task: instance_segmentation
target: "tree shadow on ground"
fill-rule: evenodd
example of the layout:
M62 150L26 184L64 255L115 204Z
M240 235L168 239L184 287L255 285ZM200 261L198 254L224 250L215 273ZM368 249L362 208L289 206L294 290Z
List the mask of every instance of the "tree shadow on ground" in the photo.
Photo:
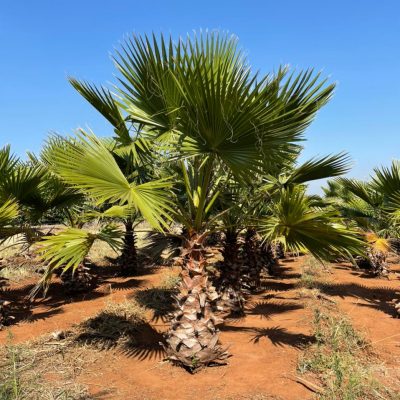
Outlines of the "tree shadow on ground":
M269 279L264 281L262 285L265 291L277 291L275 292L282 291L287 291L295 288L297 286L293 283L289 283L281 281L279 281L283 278L279 278L279 280L273 280Z
M146 281L138 278L120 278L120 280L113 280L106 275L98 277L97 288L80 293L72 294L66 294L62 283L58 280L54 280L50 285L45 295L40 290L33 300L30 296L32 292L36 287L36 283L31 283L15 287L11 286L3 286L0 291L1 299L10 301L9 312L14 318L11 322L12 325L22 321L33 322L41 319L45 319L57 314L64 312L60 307L67 304L92 300L107 296L113 291L128 290L140 287ZM35 312L36 307L44 307L50 310Z
M135 299L140 305L153 311L153 316L152 321L157 323L160 319L163 322L167 322L171 319L171 315L176 307L174 297L177 293L177 291L173 289L164 288L160 287L152 287L154 288L149 288L135 292L131 297Z
M314 336L291 332L286 329L279 326L270 327L264 328L246 327L242 327L232 326L229 325L221 327L221 331L230 332L238 332L247 333L251 335L250 341L254 344L260 343L261 339L265 338L270 340L273 345L281 347L286 345L287 346L293 347L298 349L302 349L306 347L310 344L315 342L315 338Z
M138 262L137 269L129 276L139 276L151 274L156 272L161 266L157 264L152 260L144 253L138 249L137 258L138 256ZM111 277L121 276L121 264L119 260L119 256L113 257L106 256L105 259L109 264L108 266L99 267L105 270L101 275Z
M304 307L300 304L291 303L283 301L278 302L259 301L252 303L250 303L246 309L246 315L257 315L263 318L270 319L274 315L301 309Z
M133 278L125 278L125 279L121 281L117 281L109 279L103 280L101 282L101 287L105 287L110 289L110 292L115 291L120 291L132 289L142 286L145 281L145 280L132 277Z
M395 309L390 303L392 299L396 297L396 289L387 286L373 287L369 287L365 285L354 283L331 283L327 284L321 284L319 287L320 291L330 296L337 296L342 298L349 297L361 299L369 303L370 304L357 304L364 307L369 307L383 312L392 316L396 315Z
M164 340L162 333L153 328L150 324L143 320L139 321L132 321L124 315L117 315L111 312L103 311L96 316L80 324L78 334L74 337L74 342L83 345L89 345L101 350L110 350L114 349L126 356L136 358L140 360L155 360L163 358L164 350L162 344Z
M314 336L307 335L299 333L290 332L286 329L278 326L266 328L261 328L255 329L255 335L251 338L252 342L256 344L259 343L262 338L267 338L276 346L283 347L281 346L287 345L299 349L303 349L309 345L315 342Z
M43 320L49 318L54 315L64 312L58 307L62 304L57 300L48 305L48 310L37 312L35 314L35 303L30 299L29 295L31 291L36 285L30 284L16 288L7 287L2 289L0 293L1 299L11 302L9 303L7 314L12 317L7 325L14 325L20 322L27 322L31 323L39 320Z

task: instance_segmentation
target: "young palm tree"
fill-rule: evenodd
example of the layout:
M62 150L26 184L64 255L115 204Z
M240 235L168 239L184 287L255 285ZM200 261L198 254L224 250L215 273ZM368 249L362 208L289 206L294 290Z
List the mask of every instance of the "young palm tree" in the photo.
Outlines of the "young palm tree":
M0 199L0 246L8 239L16 234L20 233L19 229L16 229L15 225L14 225L19 214L18 206L15 201L10 200L2 201ZM8 307L10 303L1 299L0 296L0 331L9 321L10 317ZM2 289L0 288L0 294Z
M253 196L249 196L250 201L248 206L251 210L250 227L247 232L246 236L250 242L247 246L248 252L254 260L253 262L256 266L253 273L256 281L259 281L259 275L261 270L262 264L258 259L263 258L270 263L272 262L271 256L279 258L277 253L282 252L284 253L282 243L278 241L273 242L257 239L257 224L253 221L260 216L264 217L270 215L271 211L270 205L274 202L279 201L283 191L297 187L304 187L310 182L316 180L340 175L346 172L349 168L349 157L345 154L341 153L320 158L313 158L301 164L297 163L298 154L274 171L265 175L260 177L260 181L253 189Z
M341 178L329 183L329 187L325 191L325 196L340 210L342 215L347 221L348 226L356 226L362 233L367 246L367 262L373 273L378 276L388 274L388 268L386 260L387 255L391 248L390 242L393 238L398 237L398 228L390 209L389 199L391 195L389 190L390 184L386 184L379 170L375 170L376 175L371 182L364 182L353 179ZM364 262L365 258L358 258L358 262ZM386 188L386 194L383 188Z
M16 234L20 232L14 227L17 223L16 221L19 215L19 211L18 206L16 202L12 200L8 200L0 202L0 244L4 243L8 239Z
M52 144L49 148L46 157L53 172L65 183L78 190L91 200L92 204L103 211L87 210L84 215L85 219L117 219L132 220L135 214L139 214L155 228L161 230L165 226L168 215L170 202L167 189L172 185L166 178L140 184L129 182L121 170L115 159L104 141L82 131L74 138L61 140L57 138L57 145ZM98 231L94 233L87 229L69 228L53 236L45 237L40 246L40 254L49 266L42 282L47 282L54 271L59 268L76 270L83 262L96 240L106 241L114 250L120 250L122 233L112 225L106 223L101 226Z
M238 231L246 229L242 264L224 263L223 275L225 284L229 289L230 297L233 301L232 308L243 312L243 297L240 293L244 277L250 287L258 287L260 282L260 275L263 268L268 268L274 262L273 247L276 243L281 244L278 237L260 237L259 226L260 221L275 216L273 205L280 201L285 192L290 189L304 190L307 183L314 180L340 175L347 171L349 167L348 157L344 154L324 157L307 161L300 165L296 165L296 157L284 165L280 166L278 170L270 174L260 175L251 187L247 187L241 199L237 195L226 213L221 217L236 235L230 235L236 240ZM317 207L312 197L306 197L309 201L309 207ZM301 229L300 220L296 229ZM336 232L340 238L341 232ZM331 222L337 222L336 218ZM240 216L236 215L239 210ZM241 300L235 302L236 298ZM237 242L233 241L237 247ZM234 267L229 268L230 264Z
M265 239L271 241L280 240L289 251L310 253L320 260L332 260L339 255L343 255L362 254L363 243L356 231L350 229L344 225L338 212L316 206L312 197L306 195L304 187L297 186L283 190L270 206L271 211L270 215L259 220L259 230Z
M110 122L114 129L114 136L107 146L127 180L139 184L151 181L157 178L156 167L159 162L154 148L150 148L150 142L140 136L141 125L126 121L124 115L124 111L112 94L109 90L103 87L99 89L89 83L70 78L70 82L75 89L105 118ZM122 251L119 261L122 275L126 276L136 274L138 270L138 263L136 243L135 225L141 222L141 217L140 213L132 213L130 217L123 219L125 230Z

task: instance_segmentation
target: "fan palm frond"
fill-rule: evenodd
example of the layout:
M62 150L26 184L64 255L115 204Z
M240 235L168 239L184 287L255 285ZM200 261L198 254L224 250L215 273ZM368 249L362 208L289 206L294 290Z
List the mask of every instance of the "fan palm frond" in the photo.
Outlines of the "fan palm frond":
M64 272L71 268L74 270L82 263L87 256L95 241L102 241L107 243L113 250L117 251L121 249L122 245L121 237L122 239L123 232L110 224L100 228L97 232L93 233L86 229L68 228L58 234L51 236L46 236L38 245L38 252L43 260L48 266L43 278L44 283L50 278L55 269L62 267Z
M108 202L135 207L152 226L158 229L165 225L165 220L170 218L171 206L168 190L172 184L171 179L162 179L151 181L141 184L129 183L110 152L98 138L92 134L87 134L82 131L74 142L68 141L62 146L52 148L51 161L58 175L66 182L73 187L80 190L95 200L98 205Z
M252 75L242 51L238 49L236 38L216 33L209 33L173 43L172 39L141 37L135 37L127 41L115 61L122 76L120 80L123 87L120 92L121 102L132 122L144 124L157 138L172 133L176 141L175 145L182 157L213 154L232 170L236 176L249 180L249 171L256 172L269 160L283 159L294 152L304 130L312 120L317 110L329 100L333 90L333 85L328 85L311 71L289 76L283 67L273 76L260 77Z
M295 189L282 191L278 199L272 206L272 210L271 215L266 218L259 221L259 230L266 240L270 241L279 240L283 242L287 248L293 251L303 252L306 251L312 253L317 259L331 259L336 256L341 256L351 254L360 254L363 250L363 242L357 232L347 228L339 219L337 212L312 207L309 200L303 190Z
M116 102L113 96L109 90L103 87L99 88L94 85L87 82L79 81L73 78L69 78L71 85L95 108L111 123L114 128L119 142L124 145L129 145L132 141L124 119Z

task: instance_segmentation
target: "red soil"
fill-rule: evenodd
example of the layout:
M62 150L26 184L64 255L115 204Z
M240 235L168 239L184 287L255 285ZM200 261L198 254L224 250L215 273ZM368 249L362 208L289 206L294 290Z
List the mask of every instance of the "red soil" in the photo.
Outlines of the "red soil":
M297 360L303 346L312 340L311 312L303 307L295 285L299 277L302 259L283 261L279 277L267 281L268 290L251 298L247 306L246 318L231 320L222 328L221 339L232 355L227 366L209 368L193 375L162 361L163 355L161 348L158 344L167 325L160 320L155 321L143 331L142 345L128 352L107 351L107 358L101 357L81 373L79 381L89 386L92 393L104 399L181 400L200 398L206 400L250 398L253 394L269 396L287 400L312 399L315 395L295 380ZM365 332L388 369L396 369L400 358L400 343L399 320L394 318L394 313L388 302L400 288L400 282L395 275L391 280L369 279L347 266L338 265L334 268L330 281L322 290L338 302L339 309L350 316L355 326ZM107 302L119 302L130 297L134 291L157 284L160 278L161 271L156 273L135 278L107 278L91 297L74 298L68 303L57 293L57 287L53 288L50 299L39 301L32 309L29 321L21 321L10 329L14 342L22 342L56 330L65 329L95 314L104 307ZM26 288L11 288L9 295L21 294ZM7 330L0 333L0 344L7 340Z

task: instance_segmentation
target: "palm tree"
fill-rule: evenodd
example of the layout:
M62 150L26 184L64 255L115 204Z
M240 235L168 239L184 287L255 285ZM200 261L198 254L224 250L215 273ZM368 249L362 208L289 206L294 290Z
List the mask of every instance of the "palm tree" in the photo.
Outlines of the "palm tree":
M18 206L16 202L12 200L7 200L0 203L0 244L4 243L8 239L18 233L18 231L15 227L16 221L19 215L19 211Z
M339 212L326 208L322 208L314 204L314 198L306 194L304 187L295 186L290 188L282 190L279 195L270 205L270 215L259 219L259 230L265 239L270 241L279 240L291 251L299 253L303 252L310 253L319 260L332 260L339 256L350 256L354 254L362 254L363 244L356 231L348 228L343 222Z
M189 208L183 215L189 221L183 254L184 258L178 308L167 336L167 353L170 359L180 363L192 370L226 358L226 353L218 344L219 335L215 326L219 322L212 312L212 305L218 296L210 283L206 266L206 249L202 246L209 231L209 211L218 190L216 170L222 168L240 183L248 182L263 168L280 162L296 152L303 132L312 120L317 110L329 100L333 90L333 85L327 85L310 71L288 76L285 68L280 68L276 74L262 77L252 73L242 52L237 48L237 39L216 33L209 33L173 43L172 39L140 37L127 41L116 61L121 77L122 88L117 92L131 122L145 125L146 137L167 142L171 156L187 160L194 166L193 173L185 179L188 195ZM184 176L188 167L188 161L183 161L182 168Z
M47 283L55 270L62 267L64 272L71 268L74 272L83 263L95 241L100 240L106 242L114 251L121 250L125 244L121 244L122 232L113 225L107 222L111 219L132 220L138 213L155 228L160 230L167 225L166 221L169 217L167 211L170 211L167 189L172 185L168 179L161 179L139 184L127 180L105 142L88 133L82 131L73 138L62 139L57 137L57 144L53 142L48 146L45 158L51 167L52 172L66 184L82 193L91 200L92 210L86 210L83 216L85 221L97 219L107 223L101 225L97 232L93 232L88 229L71 227L55 235L44 237L39 249L41 256L48 266L42 282Z
M113 126L115 135L109 142L107 146L127 180L139 184L151 181L157 178L156 167L159 161L153 148L150 148L150 142L140 136L141 125L128 122L124 116L124 111L112 94L108 89L103 87L98 88L88 82L80 81L70 77L70 82L75 89ZM141 222L141 213L132 213L129 218L123 219L125 230L122 252L119 258L119 262L121 266L121 272L123 276L133 275L138 272L138 262L136 244L136 235L134 230L136 225Z
M260 237L260 221L274 216L274 204L279 203L287 190L305 190L306 184L311 181L328 177L341 175L349 169L349 159L345 153L309 160L297 166L296 162L297 156L269 174L261 175L248 187L241 187L242 195L237 195L228 199L232 201L226 213L222 217L223 224L226 228L226 237L231 240L225 241L224 254L230 256L225 259L222 275L223 286L230 296L232 310L243 312L243 297L240 293L242 288L242 281L245 280L247 286L255 288L259 287L261 270L265 267L270 271L274 260L273 248L276 243L281 243L278 236ZM243 259L239 264L236 256L232 258L230 248L238 249L237 241L238 233L245 229ZM315 197L307 196L309 203L308 207L316 207ZM301 229L301 221L297 221L297 229ZM339 238L342 232L337 231ZM338 222L336 218L331 222ZM319 228L323 231L323 225ZM283 234L282 240L286 240Z
M19 232L14 225L18 216L18 206L15 201L9 200L2 202L0 200L0 245L2 245L5 241ZM9 302L5 301L0 298L0 331L3 326L7 324L10 318L8 310ZM0 291L1 293L1 286Z
M387 183L380 170L376 169L376 174L371 182L365 182L354 179L340 178L334 181L328 182L329 186L325 190L325 197L339 209L342 215L347 221L348 226L357 227L362 234L367 245L367 260L361 256L355 260L361 265L366 262L374 275L387 275L388 269L386 259L391 247L390 243L393 238L398 237L398 229L389 207L389 198L396 192L389 190L390 184Z
M110 95L124 112L123 123L137 127L137 136L160 148L160 153L168 161L177 163L182 181L184 196L172 196L168 191L171 182L164 179L138 184L127 180L114 158L100 140L91 135L80 136L78 141L57 152L53 157L57 172L64 181L95 199L98 204L112 202L136 208L147 221L161 230L168 228L167 219L172 217L184 226L181 281L179 291L177 309L166 337L166 349L169 359L186 367L192 371L212 363L224 361L228 355L219 343L219 333L216 327L221 321L214 314L213 310L218 294L209 279L204 241L215 225L218 216L211 212L220 194L222 182L233 179L240 185L248 185L260 174L284 163L298 154L304 131L312 121L316 113L330 98L334 88L311 71L289 74L287 68L281 68L274 74L263 76L253 73L235 38L213 32L173 42L171 38L135 37L127 41L115 59L120 75L120 87L115 88L116 94ZM343 232L329 248L338 250L340 240L346 237ZM329 240L337 231L332 224L330 232ZM267 237L275 237L280 231L275 229L276 234L268 233ZM355 243L349 239L344 245ZM308 243L321 245L318 241Z

